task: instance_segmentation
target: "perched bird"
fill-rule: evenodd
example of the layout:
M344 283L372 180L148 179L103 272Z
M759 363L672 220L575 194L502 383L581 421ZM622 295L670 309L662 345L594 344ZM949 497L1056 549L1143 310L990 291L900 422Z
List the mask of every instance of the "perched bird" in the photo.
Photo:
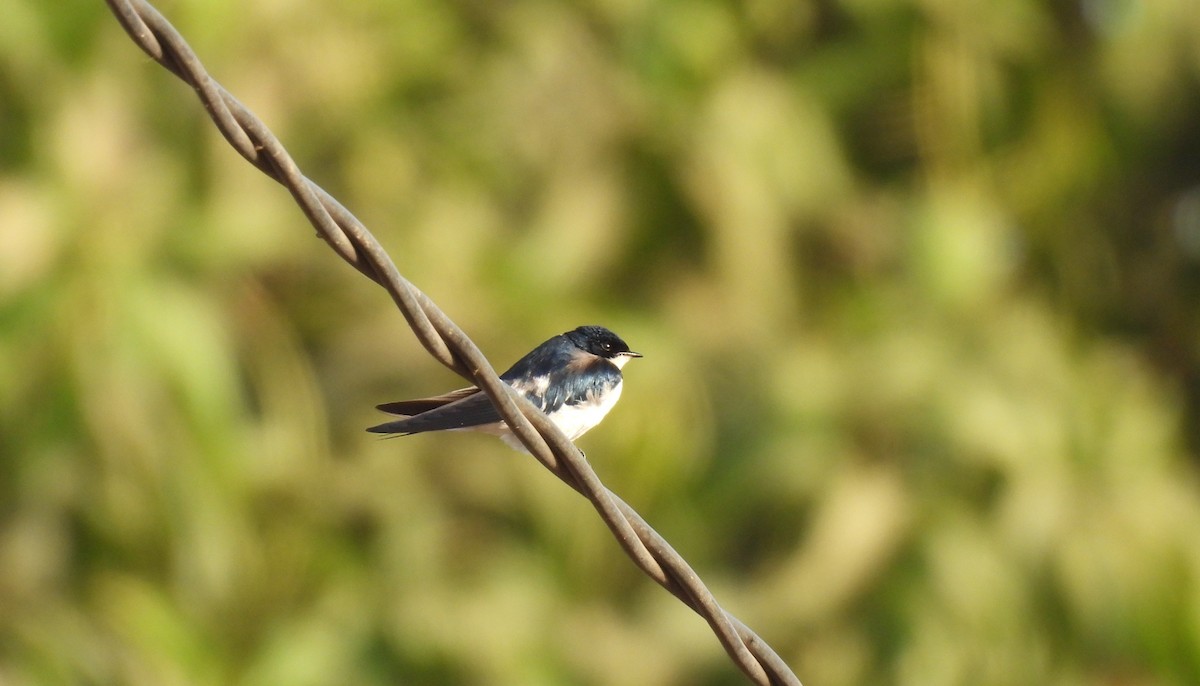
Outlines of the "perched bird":
M622 368L630 359L643 356L630 350L625 341L608 329L600 326L580 326L574 330L552 337L524 356L500 377L546 414L573 441L598 424L617 402L622 390ZM371 427L367 431L381 434L408 435L432 431L455 430L479 431L499 436L506 444L525 452L524 447L502 419L489 398L476 387L472 386L429 398L380 404L378 409L404 418Z

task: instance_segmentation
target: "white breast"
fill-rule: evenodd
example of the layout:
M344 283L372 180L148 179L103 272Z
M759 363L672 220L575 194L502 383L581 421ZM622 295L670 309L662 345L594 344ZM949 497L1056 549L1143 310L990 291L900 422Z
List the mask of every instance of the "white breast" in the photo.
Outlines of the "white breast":
M598 401L593 400L575 405L564 405L551 415L552 420L572 442L597 425L611 410L619 399L622 391L622 384L618 383ZM520 451L525 452L524 446L520 442L509 430L506 424L502 422L497 425L489 425L489 430L482 427L477 428L500 436L505 443Z
M571 439L575 440L594 427L607 415L619 399L623 385L619 383L606 393L601 401L594 400L571 406L565 405L552 415L553 422Z

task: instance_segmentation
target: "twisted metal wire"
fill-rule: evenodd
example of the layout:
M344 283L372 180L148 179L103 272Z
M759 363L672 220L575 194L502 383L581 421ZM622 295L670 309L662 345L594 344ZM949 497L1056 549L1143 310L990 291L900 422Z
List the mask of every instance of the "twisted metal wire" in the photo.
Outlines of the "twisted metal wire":
M482 388L527 449L552 473L591 502L628 556L652 579L705 619L733 661L755 684L801 686L801 682L774 650L749 628L721 607L693 569L635 510L603 485L580 451L541 411L502 381L476 345L429 298L401 275L389 256L363 224L337 200L305 176L268 127L209 75L182 36L157 10L143 0L105 0L125 30L143 51L194 89L222 135L246 160L287 189L320 235L338 255L389 293L420 342L437 361Z

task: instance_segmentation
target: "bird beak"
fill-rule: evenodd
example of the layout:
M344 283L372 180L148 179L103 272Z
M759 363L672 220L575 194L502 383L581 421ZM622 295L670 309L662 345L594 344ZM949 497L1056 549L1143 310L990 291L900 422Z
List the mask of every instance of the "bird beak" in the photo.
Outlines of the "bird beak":
M627 351L620 353L620 355L632 358L641 358L644 356L640 353L631 351Z

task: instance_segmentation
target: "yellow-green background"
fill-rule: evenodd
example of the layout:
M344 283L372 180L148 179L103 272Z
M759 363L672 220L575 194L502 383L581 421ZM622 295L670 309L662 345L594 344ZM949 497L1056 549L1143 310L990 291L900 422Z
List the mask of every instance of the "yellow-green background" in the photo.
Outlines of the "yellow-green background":
M579 441L606 482L647 517L694 565L728 609L768 639L808 685L1200 684L1200 9L1193 0L720 0L178 1L161 4L218 79L271 125L306 172L367 222L408 277L433 297L502 368L545 337L587 322L610 325L647 357L627 367L625 398L602 427ZM138 52L100 1L0 0L0 684L274 685L341 684L743 684L703 622L634 569L589 506L530 459L482 436L438 435L383 441L365 433L379 402L440 392L461 383L422 352L383 292L335 258L284 192L236 156L210 124L190 90Z

